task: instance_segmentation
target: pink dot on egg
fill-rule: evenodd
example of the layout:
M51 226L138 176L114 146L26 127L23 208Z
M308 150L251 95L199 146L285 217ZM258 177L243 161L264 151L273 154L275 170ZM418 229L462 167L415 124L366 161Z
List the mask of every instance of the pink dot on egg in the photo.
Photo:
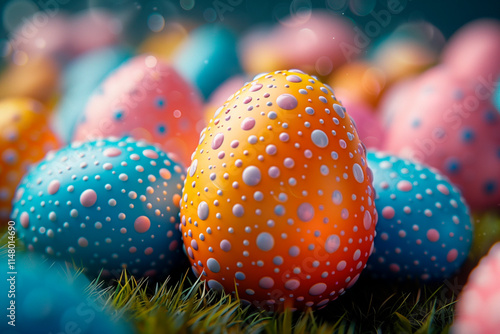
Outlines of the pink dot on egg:
M412 190L412 185L409 181L405 180L403 180L398 182L397 187L398 190L406 192Z
M249 90L251 92L259 91L263 86L262 84L255 84L251 86Z
M85 207L89 207L93 206L96 202L97 198L97 195L95 191L91 189L87 189L82 193L80 197L80 201L81 205Z
M445 185L441 184L440 183L437 187L438 191L439 191L443 194L445 195L449 195L449 190Z
M171 251L175 251L173 250L177 249L178 245L178 241L176 240L172 241L169 245L169 250Z
M88 240L86 238L82 237L81 236L78 240L78 244L79 246L84 248L88 246Z
M396 273L400 271L400 266L394 263L392 264L390 264L389 268L392 272Z
M159 157L157 152L154 152L156 151L149 149L147 149L143 151L143 155L151 159L157 159Z
M23 212L20 217L20 221L23 228L28 228L30 220L29 219L29 214L27 212Z
M144 233L148 231L150 227L151 223L149 218L145 216L140 216L135 220L134 225L135 230L139 233Z
M435 229L429 229L426 235L429 241L433 242L437 242L439 240L440 236L439 232Z
M243 101L244 104L247 104L252 101L252 97L251 96L247 96Z
M107 157L114 157L118 156L122 153L120 149L116 148L108 148L104 150L103 155Z
M451 263L452 262L456 260L458 256L458 252L457 249L452 249L448 252L447 257L447 261Z
M151 247L149 247L145 249L144 253L145 255L149 255L153 253L153 248Z
M134 253L138 250L137 249L136 247L130 247L129 250L129 252L133 254Z
M390 206L387 206L382 209L382 216L386 219L391 219L395 216L395 212L394 208Z
M246 131L251 130L255 125L255 119L252 118L252 117L248 117L244 119L241 124L241 128Z
M297 107L298 103L297 99L292 95L290 94L281 94L277 99L277 105L281 108L287 110L291 110Z
M302 80L299 76L295 75L288 75L286 78L287 81L295 83L299 83L303 81Z
M212 149L216 150L217 149L221 146L224 140L224 134L222 133L217 133L214 137L211 145Z
M53 180L49 183L48 188L48 192L51 196L52 195L56 193L57 193L60 187L60 182L57 180Z
M163 168L161 169L160 170L160 176L164 179L169 180L171 178L171 174L170 171L164 168Z

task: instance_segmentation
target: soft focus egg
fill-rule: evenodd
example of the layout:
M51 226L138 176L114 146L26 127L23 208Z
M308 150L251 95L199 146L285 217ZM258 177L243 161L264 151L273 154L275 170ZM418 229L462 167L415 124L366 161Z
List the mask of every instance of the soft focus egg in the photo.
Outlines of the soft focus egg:
M467 79L460 79L445 67L441 66L431 69L418 78L406 103L401 105L403 109L394 113L392 123L388 130L385 149L397 155L424 163L438 169L450 178L451 182L459 187L471 208L477 210L492 207L497 207L500 202L500 124L500 115L491 102L493 87L491 81Z
M59 86L59 78L60 70L58 64L49 58L43 57L32 57L28 59L21 59L18 63L12 62L0 73L0 98L12 98L10 97L32 98L41 102L50 104L57 94Z
M391 127L395 114L399 112L406 113L407 101L411 97L413 84L416 77L411 77L404 80L399 81L386 90L383 94L376 108L376 113L384 129L387 129Z
M110 307L104 305L104 301L95 295L91 296L86 292L90 283L83 275L79 275L69 269L61 262L44 261L39 257L18 252L15 263L16 271L15 280L9 280L10 275L3 275L0 281L0 288L5 292L0 299L6 315L0 325L0 331L4 334L37 333L62 333L77 332L83 334L110 333L119 333L128 334L133 332L130 324L120 318L116 319L116 315ZM7 295L11 289L16 292L12 298ZM15 301L13 312L9 309L11 301ZM1 260L7 263L7 257L3 256ZM14 319L15 327L9 324ZM11 311L15 317L10 318Z
M49 155L25 176L18 189L15 197L12 218L19 222L18 231L28 249L50 258L72 261L78 266L84 267L89 277L96 278L103 268L102 277L119 277L123 268L136 276L162 276L174 270L184 260L179 229L179 201L184 178L183 169L163 152L154 146L128 139L110 139L74 144Z
M373 107L377 104L379 98L386 87L387 83L386 74L379 68L372 64L364 62L353 62L345 65L336 70L329 79L329 84L335 88L335 92L344 99L348 100L357 101L367 104Z
M233 32L221 26L215 25L205 25L191 32L188 38L180 45L178 49L172 57L172 63L174 68L185 78L192 84L199 89L203 96L207 98L217 86L230 77L241 72L239 61L236 48L237 44L237 39Z
M437 281L446 279L459 269L467 257L470 249L472 238L472 227L468 208L458 190L444 177L437 171L415 163L382 153L369 151L367 155L368 164L373 173L373 184L376 194L375 202L379 215L373 253L368 262L368 271L375 277L406 279L416 278L426 281Z
M253 31L242 39L240 54L244 68L249 73L259 73L271 71L277 68L299 68L311 73L315 73L321 76L327 76L337 67L356 58L358 54L353 54L355 32L352 22L339 15L334 15L324 11L312 11L302 15L293 15L281 21L280 24L270 29L262 29Z
M131 57L131 53L125 49L116 47L114 48L105 48L87 53L77 58L66 67L62 81L62 86L63 94L56 111L53 116L52 123L55 130L64 143L68 143L71 141L77 120L82 116L87 102L101 82L116 68L127 59Z
M354 122L360 139L367 148L380 148L383 146L385 134L379 119L371 107L361 102L353 101L348 101L342 100L343 106L347 109L350 116Z
M1 225L5 224L11 210L11 202L14 196L15 190L24 173L29 169L30 165L42 159L49 150L57 148L59 143L56 137L48 127L47 120L47 113L42 104L30 99L13 98L0 100L0 217L3 221Z
M138 49L138 54L151 54L161 59L170 61L179 46L186 40L189 35L189 31L190 27L189 24L176 22L166 22L165 26L161 32L154 33L147 37L141 44Z
M296 70L275 72L259 76L236 92L215 113L207 128L201 132L199 144L193 155L186 180L181 203L181 227L184 244L195 274L201 274L210 288L235 294L235 283L240 298L260 308L275 310L290 308L320 307L335 299L356 282L371 252L377 215L374 204L374 194L371 184L371 174L365 162L365 150L348 115L333 94L332 90L314 78Z
M482 19L470 23L461 28L458 32L454 34L443 52L442 60L445 65L450 67L454 74L461 77L477 80L481 77L488 80L497 80L500 75L500 63L497 59L500 52L500 21L494 20Z
M203 120L203 108L200 96L172 67L152 56L139 56L128 61L107 77L88 102L83 118L75 129L74 140L84 140L100 137L130 135L137 139L144 139L150 142L158 143L176 159L185 165L189 165L191 153L199 142L193 132L201 130L205 124Z
M451 332L455 334L484 333L496 333L500 327L500 291L498 283L498 278L500 275L500 243L496 243L490 250L487 256L483 258L475 269L470 274L468 281L458 299L456 306L456 317Z

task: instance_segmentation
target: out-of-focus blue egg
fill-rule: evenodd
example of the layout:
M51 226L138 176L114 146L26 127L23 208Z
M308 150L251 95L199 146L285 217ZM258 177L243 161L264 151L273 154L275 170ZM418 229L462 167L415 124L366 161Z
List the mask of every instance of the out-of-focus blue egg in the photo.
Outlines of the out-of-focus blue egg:
M230 77L241 72L241 69L237 54L237 40L235 35L229 30L223 27L215 25L205 25L193 31L184 43L179 48L173 58L173 65L179 72L182 75L200 90L205 99L224 81Z
M77 275L62 262L43 261L39 256L22 254L18 252L14 270L18 274L12 275L4 271L0 283L2 294L0 301L5 315L0 323L0 332L4 334L49 333L78 333L83 334L116 333L126 334L133 333L132 326L121 319L113 320L112 309L102 307L104 303L92 296L88 296L85 291L89 284L84 275ZM2 256L1 260L7 269L7 256ZM15 279L10 278L15 275Z
M52 124L54 129L64 143L70 143L74 129L75 124L83 112L89 98L101 82L115 69L126 60L132 56L131 52L123 48L115 47L101 49L87 53L70 63L64 72L62 85L63 93L61 100L53 117Z

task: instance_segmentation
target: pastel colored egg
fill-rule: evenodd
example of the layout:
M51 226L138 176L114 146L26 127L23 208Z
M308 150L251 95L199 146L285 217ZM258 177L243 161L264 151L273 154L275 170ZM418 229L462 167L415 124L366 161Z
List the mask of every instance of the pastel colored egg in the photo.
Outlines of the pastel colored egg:
M328 83L334 88L336 93L343 97L344 99L355 100L374 107L377 103L382 93L387 85L387 78L385 73L379 68L376 65L364 62L353 62L345 65L336 70L329 79Z
M71 22L68 33L69 35L69 47L73 55L77 55L104 47L117 44L120 40L121 29L122 24L117 17L110 12L102 9L93 8L88 10L77 13L71 17Z
M49 258L69 261L85 269L87 275L93 279L103 270L101 277L119 277L123 268L136 276L162 277L176 269L183 261L179 223L179 202L184 175L181 167L155 146L125 138L121 139L106 139L82 143L77 142L49 155L25 176L18 188L13 206L12 219L17 221L19 237L24 239L27 249L44 255Z
M58 64L49 58L45 57L32 57L27 60L19 63L11 62L3 70L0 75L0 98L9 98L14 97L27 98L31 98L44 103L51 104L58 94L60 69Z
M62 80L62 86L63 94L56 111L52 119L52 123L55 130L64 143L69 143L72 139L75 126L78 120L84 112L85 105L101 82L115 69L126 60L131 57L130 51L122 48L104 48L89 52L77 58L67 65Z
M130 135L137 139L144 139L150 142L158 143L176 159L185 165L189 165L190 157L198 142L197 137L192 135L194 131L199 131L204 127L202 102L200 97L193 87L189 84L169 65L152 56L139 56L129 60L108 76L89 100L83 117L76 127L74 135L74 140L85 140L98 137Z
M355 125L360 139L367 148L381 148L384 142L385 134L379 119L371 107L361 102L342 99L342 104L347 110Z
M204 97L207 98L217 86L230 77L241 72L237 51L237 40L235 34L222 26L214 25L206 25L192 31L187 39L181 44L172 57L172 63L174 68L185 78L192 84L197 87Z
M375 277L400 279L401 280L417 278L423 281L442 281L449 277L459 269L469 254L473 234L469 210L460 193L449 181L436 170L387 154L369 151L367 155L368 164L373 173L373 185L376 195L375 204L377 208L379 220L377 224L374 251L368 262L368 272Z
M417 79L405 104L401 105L402 110L395 112L391 127L387 130L386 150L400 156L421 162L438 169L460 188L468 203L474 211L497 206L500 201L500 135L500 115L491 102L494 83L488 80L471 78L460 79L444 65L430 70Z
M305 71L317 74L324 77L330 74L333 70L346 62L354 60L357 56L351 50L356 47L354 41L355 33L352 22L339 15L334 15L324 11L315 10L303 15L295 15L288 17L272 28L255 30L245 36L241 43L240 56L242 60L243 66L248 73L259 73L272 71L278 68L299 68Z
M470 23L461 28L458 32L454 34L443 52L442 59L443 63L450 67L455 74L463 78L472 78L476 80L480 77L491 80L496 80L500 75L500 63L496 60L500 52L500 20L481 19Z
M117 317L109 306L105 306L101 299L95 295L89 296L87 289L90 283L83 275L78 275L74 270L69 270L63 262L57 262L45 261L39 257L31 256L18 252L15 258L16 275L5 275L0 282L0 287L4 292L0 298L1 303L5 307L3 320L0 324L0 331L5 334L14 333L67 333L76 331L82 334L107 333L119 333L128 334L132 333L132 325L126 322L123 318ZM4 253L1 260L7 263L7 257ZM10 304L12 301L16 303L11 308ZM12 290L12 296L8 293ZM9 279L14 276L14 280Z
M488 254L481 260L476 268L472 271L464 288L458 299L456 306L456 315L451 331L456 334L481 333L496 333L500 327L500 290L498 284L498 278L500 274L500 243L496 243L490 250Z
M342 294L356 282L371 252L377 215L375 210L371 174L366 164L364 147L358 137L354 124L329 87L298 70L265 73L244 86L219 108L200 136L199 144L193 155L186 180L181 203L181 228L184 243L194 273L206 281L209 288L235 294L236 285L239 298L260 308L277 311L288 308L322 307Z
M47 152L58 147L59 143L56 137L49 128L47 122L47 112L42 104L33 100L24 98L13 98L0 100L0 219L3 220L2 224L4 226L11 210L11 202L14 196L15 190L22 177L28 170L32 164L42 159Z

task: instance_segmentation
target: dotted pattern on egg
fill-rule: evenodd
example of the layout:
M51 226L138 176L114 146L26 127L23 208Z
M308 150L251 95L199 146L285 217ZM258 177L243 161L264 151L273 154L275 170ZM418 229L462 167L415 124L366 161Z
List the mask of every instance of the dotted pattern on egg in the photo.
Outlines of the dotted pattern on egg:
M15 193L16 188L22 178L24 173L28 170L31 164L41 160L48 151L59 147L59 141L49 128L47 122L47 114L42 104L33 100L21 98L13 98L11 99L5 99L0 102L0 218L3 222L0 224L5 224L12 208L11 204Z
M224 105L218 108L206 129L201 132L199 146L193 154L181 200L181 227L185 247L195 274L201 274L210 288L235 293L236 284L241 299L263 308L322 306L335 299L356 282L372 249L376 215L370 172L366 165L364 147L359 140L354 125L329 88L314 78L295 70L276 72L258 77L231 96Z
M127 268L131 274L138 276L151 276L169 273L183 258L179 228L179 204L184 176L181 167L169 158L166 153L151 145L127 139L110 139L74 144L50 155L25 177L17 190L12 217L19 223L19 234L29 250L39 252L49 257L71 260L87 269L90 276L97 276L102 268L104 275L120 276L122 268Z
M468 208L458 190L436 170L383 153L369 151L367 157L374 179L373 185L376 192L376 206L379 213L379 219L376 230L375 250L368 262L368 270L375 277L406 279L418 278L424 281L443 280L457 271L468 256L472 238L472 226Z

